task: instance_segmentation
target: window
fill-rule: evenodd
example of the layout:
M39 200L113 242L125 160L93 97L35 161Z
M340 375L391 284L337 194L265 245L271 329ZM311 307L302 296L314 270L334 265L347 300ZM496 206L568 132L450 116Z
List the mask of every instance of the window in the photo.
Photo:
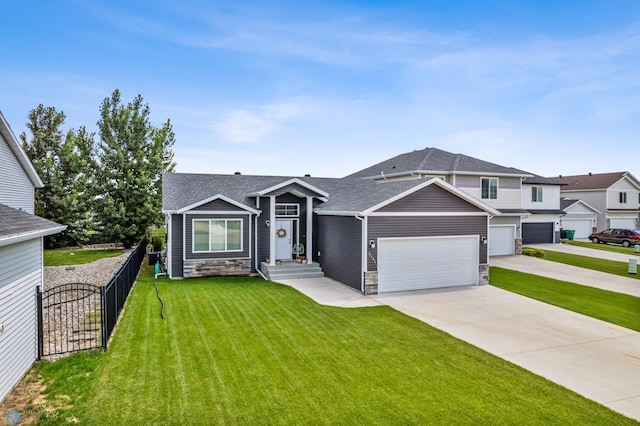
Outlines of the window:
M538 186L534 186L533 188L532 186L532 202L542 202L543 200L543 187Z
M275 212L276 216L298 216L299 214L299 208L298 204L285 204L277 203L275 208Z
M497 199L498 178L481 178L481 199Z
M202 220L198 219L193 221L193 252L217 252L242 251L242 219L212 219Z
M619 202L622 203L627 203L627 193L625 192L620 192L619 195Z

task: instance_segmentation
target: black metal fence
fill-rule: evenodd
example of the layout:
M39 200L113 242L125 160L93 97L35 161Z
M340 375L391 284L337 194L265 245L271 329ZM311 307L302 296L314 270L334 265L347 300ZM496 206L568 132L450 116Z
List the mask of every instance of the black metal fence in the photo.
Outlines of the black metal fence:
M103 349L107 349L109 339L117 322L126 300L136 279L146 252L147 241L145 237L140 243L124 264L120 268L107 284L102 289L103 298L102 321L103 324L102 335Z
M127 260L103 287L84 283L72 283L61 285L42 292L38 285L36 294L38 317L38 358L101 347L105 350L132 287L136 279L145 255L147 240L143 239Z

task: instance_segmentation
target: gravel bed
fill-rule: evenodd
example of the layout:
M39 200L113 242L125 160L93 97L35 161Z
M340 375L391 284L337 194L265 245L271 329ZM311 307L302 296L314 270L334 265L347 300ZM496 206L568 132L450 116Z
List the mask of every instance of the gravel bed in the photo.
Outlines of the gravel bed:
M102 286L106 284L130 255L132 250L128 250L121 255L114 257L99 259L93 262L85 264L64 266L48 266L44 268L44 289L46 290L63 284L72 283L87 283Z

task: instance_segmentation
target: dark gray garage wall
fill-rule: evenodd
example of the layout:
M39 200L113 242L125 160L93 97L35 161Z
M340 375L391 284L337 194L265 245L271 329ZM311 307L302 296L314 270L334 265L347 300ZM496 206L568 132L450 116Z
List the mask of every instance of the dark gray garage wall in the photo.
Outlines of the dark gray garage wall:
M317 258L326 276L348 285L360 291L362 270L361 264L362 222L354 217L344 216L330 216L318 215L318 250L321 255Z
M377 241L377 238L394 237L413 237L446 236L479 235L481 237L487 237L487 216L416 216L412 217L370 216L368 220L368 232L367 239ZM373 249L368 248L368 271L377 271L377 247ZM481 264L487 263L487 245L480 243L479 260Z

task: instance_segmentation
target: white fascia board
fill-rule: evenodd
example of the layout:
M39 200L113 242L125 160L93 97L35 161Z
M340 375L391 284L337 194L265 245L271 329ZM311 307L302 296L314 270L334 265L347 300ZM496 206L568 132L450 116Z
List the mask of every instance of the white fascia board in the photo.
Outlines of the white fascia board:
M260 211L253 208L238 202L227 197L221 194L218 194L184 207L174 212L180 214L181 214L205 204L215 200L219 199L240 208L240 209L248 211L256 214Z
M367 215L383 207L407 196L430 185L434 184L466 201L492 215L496 216L500 214L500 212L487 204L471 196L465 192L438 178L432 178L403 192L380 203L362 212L363 215Z
M184 213L194 216L197 215L246 215L257 214L252 212L244 210L235 210L237 211L229 210L224 210L218 211L212 210L208 211L200 210L195 210L193 211L185 211Z
M62 225L57 227L36 231L18 234L0 238L0 247L9 245L46 236L56 234L65 230L67 227L66 225Z
M443 211L441 212L372 212L367 215L369 217L423 217L431 216L432 217L442 217L463 216L461 217L470 216L491 216L491 214L487 212L451 212Z
M561 186L560 191L561 193L565 193L582 192L604 192L608 190L608 188L592 189L563 189Z
M534 177L534 175L526 173L503 173L481 172L457 171L455 172L447 172L451 174L458 176L470 175L471 176L497 177L522 177L520 178L529 177ZM428 172L422 171L419 173L427 173L436 174L433 172Z
M30 179L34 187L39 188L44 187L44 184L38 175L33 165L24 151L21 145L15 136L12 130L1 111L0 112L0 131L10 148Z
M292 178L268 188L249 194L247 196L260 196L264 195L281 188L293 184L297 184L315 192L319 195L324 197L328 197L329 195L327 192L323 191L316 187L304 181L297 178Z
M341 211L319 210L314 210L314 214L315 213L319 215L336 216L363 216L363 212L351 211Z

